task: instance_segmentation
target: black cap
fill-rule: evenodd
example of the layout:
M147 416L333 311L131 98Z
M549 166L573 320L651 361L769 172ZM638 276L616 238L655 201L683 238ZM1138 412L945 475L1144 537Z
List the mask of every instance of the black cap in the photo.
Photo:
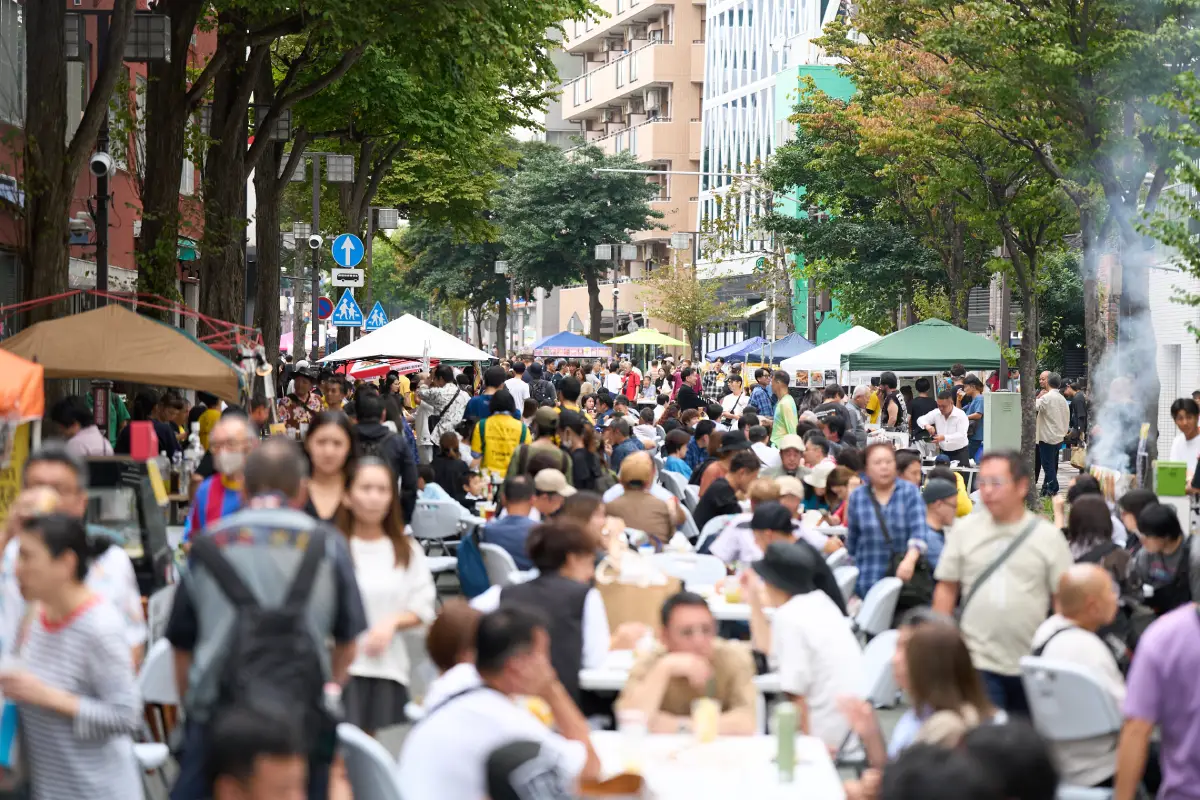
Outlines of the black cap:
M731 431L723 434L719 450L719 453L724 454L749 449L753 446L747 439L744 433L740 431Z
M754 530L766 530L789 534L793 534L794 528L791 513L788 508L777 502L762 502L754 511L750 523L750 528Z
M559 415L558 426L561 429L570 429L581 435L586 424L585 418L579 413L575 411L567 409L562 409Z
M542 745L534 741L520 739L498 748L491 753L486 762L487 794L491 800L569 800L575 796L569 781L560 770L558 757L552 752L543 753Z
M956 484L943 478L930 478L926 482L922 492L924 500L927 505L941 500L958 497L958 490Z
M752 565L755 571L766 583L792 595L808 593L815 589L814 582L815 571L810 554L807 549L796 543L776 542L769 545L764 554L764 558Z

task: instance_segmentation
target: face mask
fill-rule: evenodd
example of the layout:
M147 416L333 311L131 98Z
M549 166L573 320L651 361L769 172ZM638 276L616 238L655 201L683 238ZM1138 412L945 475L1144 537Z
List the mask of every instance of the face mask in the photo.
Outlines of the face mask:
M213 453L213 465L218 472L224 475L233 475L242 472L245 466L246 460L246 454L239 452L223 451L218 453Z

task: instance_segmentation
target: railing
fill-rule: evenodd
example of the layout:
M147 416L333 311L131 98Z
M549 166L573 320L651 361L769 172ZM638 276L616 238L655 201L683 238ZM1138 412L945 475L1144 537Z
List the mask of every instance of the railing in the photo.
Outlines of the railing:
M576 87L582 83L586 85L602 70L615 65L616 87L621 88L626 81L632 82L637 80L637 60L630 58L650 47L673 44L672 40L650 41L631 51L624 53L618 58L584 73L569 83L572 88L572 95L575 105L580 105L579 95ZM585 91L586 96L583 102L591 101L591 91ZM627 62L627 68L621 62Z

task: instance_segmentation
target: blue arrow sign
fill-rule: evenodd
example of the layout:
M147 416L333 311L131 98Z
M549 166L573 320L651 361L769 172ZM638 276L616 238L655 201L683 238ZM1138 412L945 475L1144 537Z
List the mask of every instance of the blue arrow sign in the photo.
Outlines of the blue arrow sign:
M337 265L344 268L352 268L356 266L362 261L364 254L364 248L363 243L359 237L350 233L344 233L337 236L333 241L331 249L334 260Z
M362 327L364 320L362 311L348 288L342 296L334 310L332 318L334 326L341 327Z
M381 301L377 301L371 311L367 316L364 328L368 333L379 329L385 326L389 321L387 316L381 305Z

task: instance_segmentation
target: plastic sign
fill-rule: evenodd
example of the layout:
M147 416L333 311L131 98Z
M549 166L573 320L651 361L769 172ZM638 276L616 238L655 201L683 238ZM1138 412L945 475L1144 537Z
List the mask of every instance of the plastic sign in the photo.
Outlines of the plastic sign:
M350 287L359 288L365 286L365 271L361 269L345 268L334 268L331 273L332 279L332 285L336 287Z
M319 297L317 304L317 315L319 320L327 320L333 314L333 305L331 300L326 297Z
M333 325L339 327L362 327L364 319L361 309L353 297L351 290L347 289L343 294L333 314Z
M365 331L372 332L381 328L388 324L389 320L386 313L382 307L381 302L377 301L368 315L364 327Z
M335 263L340 267L349 268L355 267L362 261L365 251L362 240L356 235L349 233L343 233L334 238L331 249Z

